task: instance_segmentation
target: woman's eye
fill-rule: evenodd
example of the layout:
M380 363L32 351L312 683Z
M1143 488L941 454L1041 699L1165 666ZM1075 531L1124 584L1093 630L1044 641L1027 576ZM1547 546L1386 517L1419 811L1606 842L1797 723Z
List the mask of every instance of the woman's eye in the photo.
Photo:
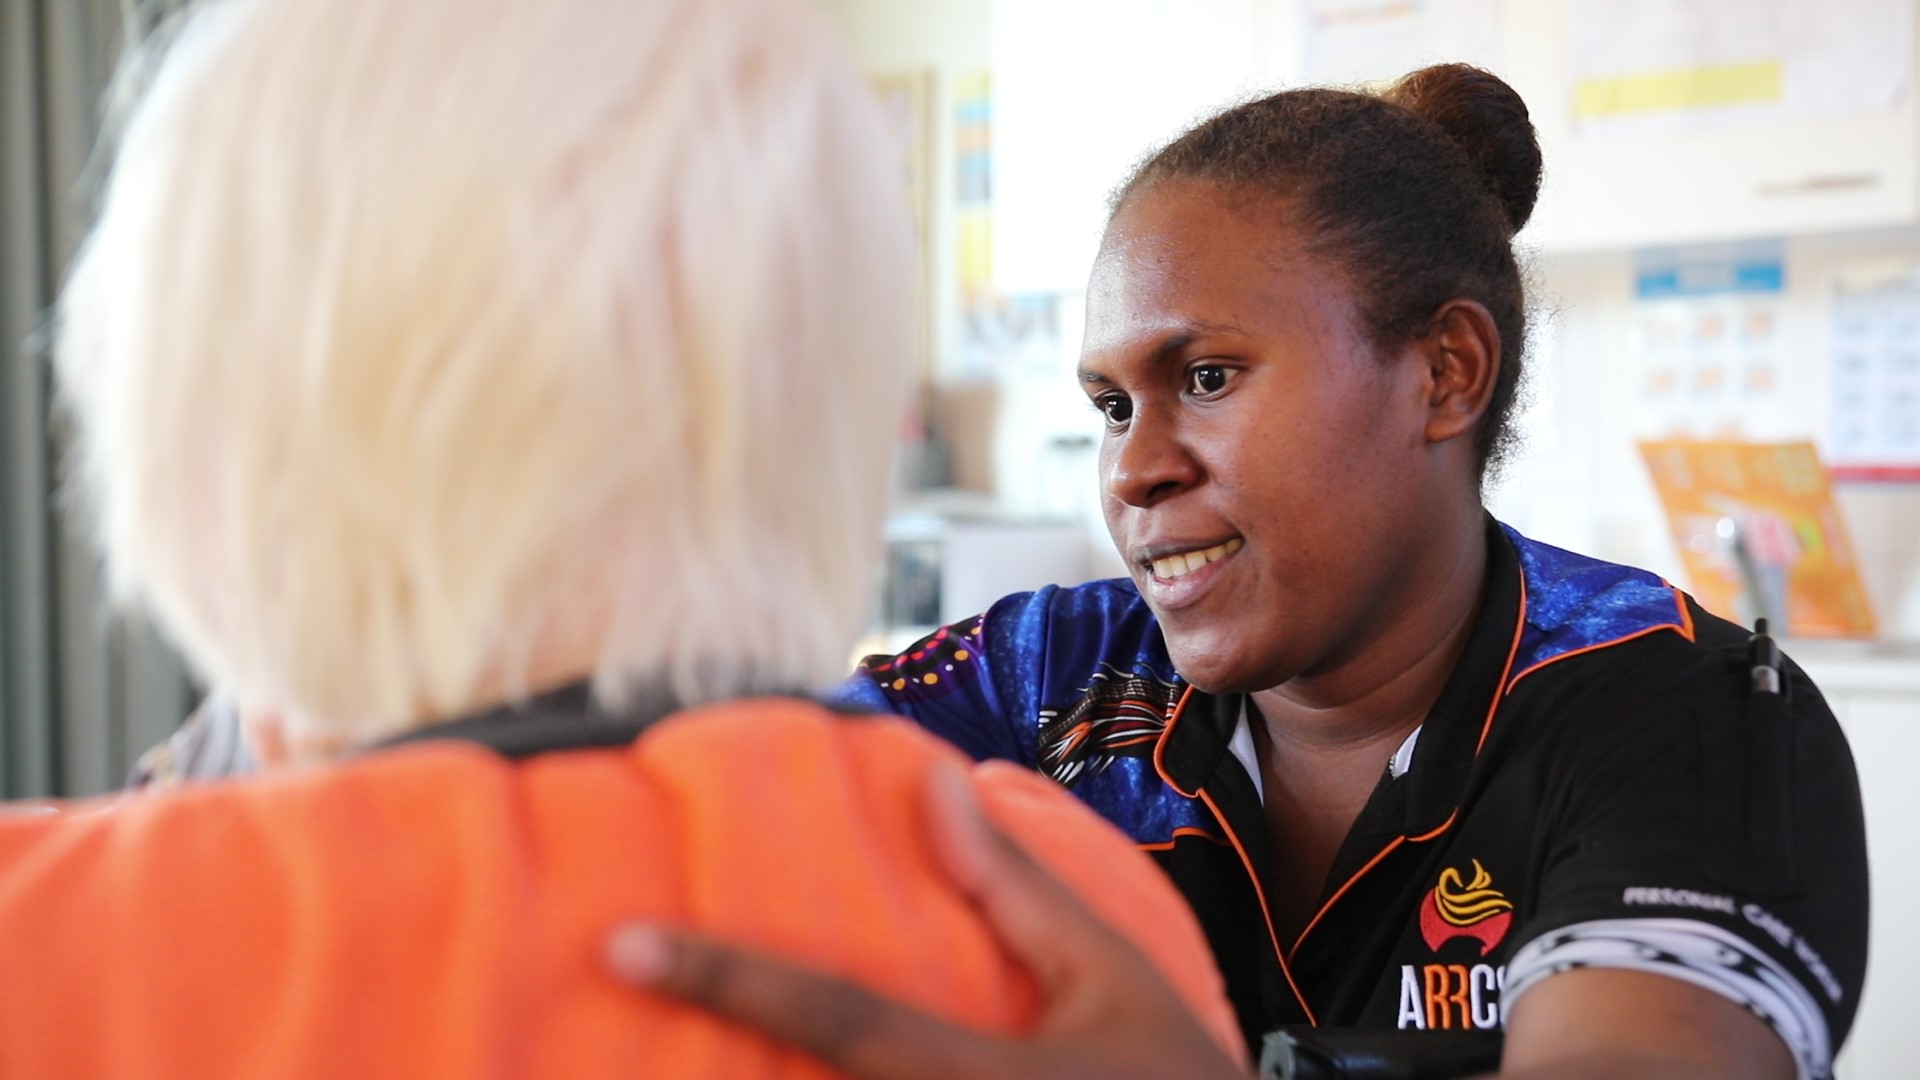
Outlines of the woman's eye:
M1118 394L1106 394L1094 398L1092 403L1095 409L1102 413L1109 425L1117 425L1126 422L1131 417L1131 402L1126 396Z
M1224 389L1230 378L1230 373L1225 367L1217 365L1199 365L1189 371L1190 388L1196 393L1202 395L1211 395Z

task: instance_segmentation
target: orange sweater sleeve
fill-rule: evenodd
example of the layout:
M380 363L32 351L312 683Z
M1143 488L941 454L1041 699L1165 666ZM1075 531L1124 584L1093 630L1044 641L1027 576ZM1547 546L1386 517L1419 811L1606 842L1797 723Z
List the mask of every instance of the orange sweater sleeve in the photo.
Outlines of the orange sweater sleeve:
M0 1077L43 1077L814 1077L828 1075L809 1059L676 1005L636 993L606 976L598 958L607 929L630 917L674 921L842 974L957 1022L1015 1032L1034 1019L1033 989L931 859L921 810L929 765L956 753L901 722L840 719L804 702L738 702L672 717L627 748L552 753L515 763L464 743L425 743L368 755L333 767L0 821ZM989 777L979 784L986 808L1157 964L1223 1046L1239 1054L1237 1035L1197 928L1159 872L1124 839L1043 780Z

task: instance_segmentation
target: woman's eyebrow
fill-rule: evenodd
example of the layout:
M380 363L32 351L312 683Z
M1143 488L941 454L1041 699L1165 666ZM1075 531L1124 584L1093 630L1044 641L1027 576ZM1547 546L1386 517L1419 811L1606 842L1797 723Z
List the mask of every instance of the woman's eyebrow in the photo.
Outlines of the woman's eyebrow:
M1195 341L1208 337L1225 336L1244 336L1244 332L1232 325L1189 323L1176 327L1169 336L1161 340L1146 357L1145 364L1154 367L1159 367L1179 358ZM1113 381L1104 372L1083 362L1077 370L1078 381L1088 384L1103 384Z

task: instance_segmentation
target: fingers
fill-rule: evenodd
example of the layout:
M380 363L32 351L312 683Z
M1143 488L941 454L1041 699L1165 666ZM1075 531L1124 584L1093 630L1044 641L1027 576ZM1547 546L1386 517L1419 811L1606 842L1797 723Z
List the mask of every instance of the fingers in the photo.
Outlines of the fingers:
M904 1005L885 1000L849 983L758 954L745 952L681 931L635 924L618 928L607 941L606 964L623 981L650 988L804 1050L833 1067L862 1080L985 1080L1009 1075L1007 1047L997 1039L957 1028Z
M972 779L956 765L942 762L935 766L928 782L928 807L933 843L945 870L977 905L1014 957L1036 977L1048 997L1056 997L1064 987L1110 970L1115 957L1137 957L1051 873L986 819L975 794Z

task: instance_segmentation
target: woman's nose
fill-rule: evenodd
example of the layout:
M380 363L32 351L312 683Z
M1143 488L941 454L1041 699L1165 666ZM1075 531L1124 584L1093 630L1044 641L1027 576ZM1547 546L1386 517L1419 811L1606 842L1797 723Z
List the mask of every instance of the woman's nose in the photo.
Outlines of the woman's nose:
M1201 475L1199 464L1183 443L1174 425L1152 415L1149 410L1138 410L1124 432L1109 435L1103 448L1103 487L1109 496L1135 507L1147 507L1193 485Z

